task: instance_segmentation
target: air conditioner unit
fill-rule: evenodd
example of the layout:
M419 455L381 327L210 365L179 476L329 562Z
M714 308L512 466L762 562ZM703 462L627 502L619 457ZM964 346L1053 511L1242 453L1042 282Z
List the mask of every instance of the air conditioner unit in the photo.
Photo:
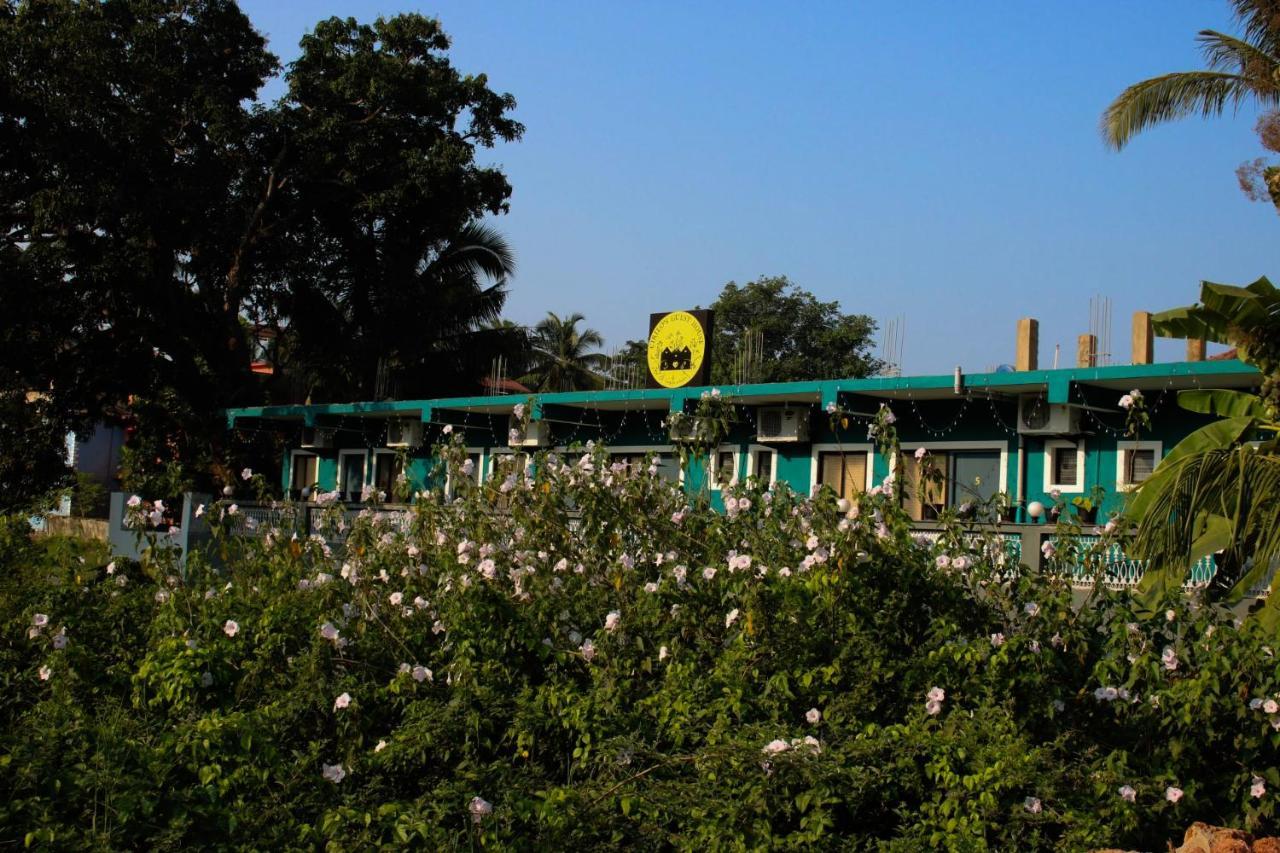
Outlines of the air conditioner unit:
M1025 435L1072 435L1080 433L1080 409L1067 404L1050 404L1042 396L1026 395L1019 398L1018 423L1018 433Z
M301 449L325 449L334 447L334 436L335 430L331 428L309 427L303 426L300 445Z
M421 445L423 434L423 424L421 420L406 418L395 418L387 421L387 433L385 446L391 448L411 448Z
M781 407L759 408L757 415L757 441L764 443L802 443L809 441L809 411L804 408Z
M531 421L522 428L520 420L512 416L509 420L509 446L513 447L534 448L548 447L551 443L551 436L550 423L543 421Z

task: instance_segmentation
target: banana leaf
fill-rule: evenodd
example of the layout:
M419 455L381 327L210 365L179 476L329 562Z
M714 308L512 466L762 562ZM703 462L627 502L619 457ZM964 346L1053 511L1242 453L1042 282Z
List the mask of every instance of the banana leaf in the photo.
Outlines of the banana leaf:
M1185 410L1227 418L1248 417L1261 419L1266 416L1265 406L1260 398L1256 395L1245 392L1226 390L1204 390L1199 389L1179 391L1177 399L1178 405Z

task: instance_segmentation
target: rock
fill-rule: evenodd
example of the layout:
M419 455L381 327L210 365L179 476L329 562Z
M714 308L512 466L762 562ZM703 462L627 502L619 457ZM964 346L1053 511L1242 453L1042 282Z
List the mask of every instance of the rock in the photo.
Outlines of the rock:
M1280 853L1280 838L1272 836L1255 840L1253 847L1253 853Z
M1242 830L1211 826L1202 822L1195 822L1185 833L1182 846L1178 847L1173 853L1250 853L1253 849L1253 837Z

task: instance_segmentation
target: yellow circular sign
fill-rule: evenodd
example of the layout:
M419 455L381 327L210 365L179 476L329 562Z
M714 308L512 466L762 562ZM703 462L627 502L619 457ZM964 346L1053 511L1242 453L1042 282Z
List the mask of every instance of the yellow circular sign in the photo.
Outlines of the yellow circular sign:
M701 323L691 313L680 311L667 314L658 321L651 333L648 343L647 357L650 373L661 386L671 388L687 385L700 371L706 354L706 339Z

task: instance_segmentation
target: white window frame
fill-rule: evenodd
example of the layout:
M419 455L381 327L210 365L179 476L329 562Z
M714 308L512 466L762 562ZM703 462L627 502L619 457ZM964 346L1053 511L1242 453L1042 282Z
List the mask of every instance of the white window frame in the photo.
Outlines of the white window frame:
M820 463L821 453L844 453L845 455L862 454L866 455L866 479L863 492L868 492L873 488L874 476L874 446L868 443L849 444L835 443L820 443L811 445L811 460L809 486L809 493L812 494L814 489L819 484Z
M999 452L999 492L1007 494L1009 450L1007 443L1002 441L972 441L901 442L900 448L905 455L913 452L923 446L927 451L971 451L994 450ZM896 473L896 459L890 459L890 469Z
M706 464L706 475L710 491L720 491L736 483L738 479L738 472L742 466L741 451L739 446L735 444L721 444L711 454ZM733 453L733 475L729 483L719 483L717 461L721 453Z
M345 472L344 457L359 456L362 460L362 485L368 485L370 473L369 468L369 453L367 449L341 449L338 454L336 485L337 490L344 494L350 492L345 481Z
M1134 490L1139 484L1127 483L1126 478L1126 451L1139 450L1153 450L1153 471L1157 468L1163 458L1162 441L1146 440L1135 441L1129 440L1119 440L1116 447L1116 472L1115 483L1117 492L1128 492Z
M486 447L480 446L469 446L464 448L466 456L478 455L479 459L471 478L476 486L483 484L483 478L488 455ZM455 495L452 472L446 470L446 477L444 487L445 495L451 498Z
M379 456L389 455L394 458L399 451L383 448L373 449L370 455L371 461L366 476L366 484L372 488L377 489L376 481ZM389 501L393 500L392 495L389 491L384 500ZM407 465L405 471L407 477Z
M297 488L300 491L305 488L314 490L318 488L319 474L319 454L311 451L303 450L292 450L290 456L290 463L288 491L292 492L294 489L294 483L297 467L297 460L301 457L310 457L316 459L316 467L315 480L316 481Z
M765 452L769 453L771 457L770 475L766 486L773 486L777 479L778 452L776 448L761 444L749 444L747 453L746 475L748 479L757 476L756 469L756 458L758 453Z
M1044 472L1043 479L1045 493L1056 490L1062 493L1083 493L1085 489L1085 464L1086 456L1085 441L1073 442L1061 439L1047 439L1044 443ZM1071 483L1055 483L1055 458L1057 449L1075 448L1076 452L1076 480Z

